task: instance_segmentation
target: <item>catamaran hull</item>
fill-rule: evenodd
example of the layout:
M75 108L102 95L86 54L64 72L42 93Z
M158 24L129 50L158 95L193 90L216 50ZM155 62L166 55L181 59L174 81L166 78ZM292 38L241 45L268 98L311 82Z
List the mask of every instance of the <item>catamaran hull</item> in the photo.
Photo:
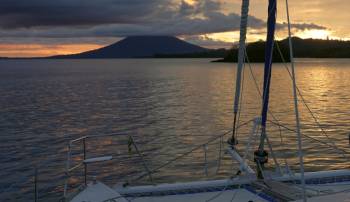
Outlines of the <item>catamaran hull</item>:
M151 201L162 201L166 202L181 201L258 201L297 201L301 200L300 174L286 174L281 176L267 176L264 181L257 181L254 175L240 176L232 179L222 180L203 181L184 183L165 184L144 186L127 187L117 186L110 188L99 182L89 185L75 197L70 201L75 202L81 202L85 200L97 202L117 201L119 202L132 200L136 202ZM317 202L328 199L331 195L335 201L350 201L350 170L335 170L333 171L305 172L305 180L307 187L307 192L309 201L317 200ZM93 198L96 200L91 200Z

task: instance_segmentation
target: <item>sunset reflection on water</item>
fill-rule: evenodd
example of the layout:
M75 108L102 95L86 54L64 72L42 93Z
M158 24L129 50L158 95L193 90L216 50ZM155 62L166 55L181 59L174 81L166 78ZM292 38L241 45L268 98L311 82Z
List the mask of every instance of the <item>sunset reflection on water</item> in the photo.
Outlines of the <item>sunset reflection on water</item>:
M58 199L63 186L66 155L68 141L86 135L120 134L114 137L87 140L88 157L107 155L113 155L113 161L89 166L89 178L95 176L110 185L128 180L145 171L139 155L133 151L130 155L127 145L129 135L133 136L149 167L155 168L215 136L231 130L235 72L236 64L212 63L205 59L159 60L141 59L139 60L62 60L0 61L0 105L1 142L0 147L0 174L4 180L0 181L0 186L5 187L15 182L20 182L16 189L1 197L13 196L15 192L23 193L22 197L30 198L32 183L33 166L39 165L42 192L51 193L42 196L51 199ZM297 62L297 82L305 100L324 129L337 146L349 152L348 137L350 126L348 115L350 110L350 60L327 60L305 59ZM210 144L207 151L208 177L204 173L205 159L205 148L201 147L189 155L155 173L154 177L157 182L174 181L188 181L194 179L204 179L223 178L231 175L237 168L228 156L222 154L221 168L216 177L220 144L218 140ZM270 110L280 123L295 130L295 122L291 82L283 64L274 64L271 88ZM306 171L348 168L348 161L332 149L308 138L304 138ZM282 143L278 127L269 123L269 136L276 155L282 165L286 160L293 169L298 168L295 132L282 129ZM244 77L244 85L240 123L244 123L260 115L261 101L248 66L246 66ZM323 135L301 100L300 101L302 132L318 140L330 143L329 139ZM239 129L239 149L243 150L252 126L251 122ZM262 82L263 64L251 64L253 73L260 87ZM82 181L82 171L77 171L70 184ZM140 184L149 184L149 179L145 178L135 183ZM76 145L75 150L77 154L81 153L82 145ZM82 156L76 156L75 161L82 161ZM228 136L221 140L226 143ZM257 147L256 141L251 150ZM274 121L270 114L269 120ZM268 167L273 166L272 160Z

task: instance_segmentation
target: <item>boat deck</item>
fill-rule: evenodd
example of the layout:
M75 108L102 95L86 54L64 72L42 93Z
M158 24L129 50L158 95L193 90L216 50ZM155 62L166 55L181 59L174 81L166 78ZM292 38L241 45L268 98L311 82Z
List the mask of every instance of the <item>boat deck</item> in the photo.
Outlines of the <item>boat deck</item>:
M72 202L125 202L129 201L142 202L161 202L165 201L170 202L190 201L197 202L210 201L217 202L221 201L236 202L246 201L263 202L268 201L272 202L287 201L302 201L302 188L298 179L299 174L295 174L296 178L292 180L286 176L281 176L275 179L263 180L252 180L249 176L223 180L201 181L184 183L166 184L138 186L125 186L117 185L111 188L100 182L90 183L83 191L79 193L73 198ZM321 202L325 201L350 202L350 170L339 170L337 171L325 171L305 173L306 184L306 195L309 201Z
M246 189L234 189L236 190L231 190L211 192L198 193L184 194L171 195L163 196L141 197L137 198L128 198L126 199L131 201L138 202L165 202L163 201L172 202L182 202L186 201L197 202L203 202L207 201L216 202L228 201L226 202L235 201L244 201L265 202L269 201L258 195L257 195Z

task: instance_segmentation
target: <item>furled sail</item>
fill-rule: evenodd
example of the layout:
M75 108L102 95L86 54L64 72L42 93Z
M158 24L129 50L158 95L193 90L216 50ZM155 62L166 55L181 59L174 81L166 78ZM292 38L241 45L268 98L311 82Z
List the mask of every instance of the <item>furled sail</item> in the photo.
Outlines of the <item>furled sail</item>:
M239 104L241 91L242 75L242 70L244 65L245 51L245 47L247 28L248 17L249 7L249 0L242 0L241 16L240 29L240 36L239 45L238 60L236 78L236 87L235 91L234 108L234 117L233 130L232 137L230 141L230 142L233 146L236 142L235 136L237 115L239 108Z

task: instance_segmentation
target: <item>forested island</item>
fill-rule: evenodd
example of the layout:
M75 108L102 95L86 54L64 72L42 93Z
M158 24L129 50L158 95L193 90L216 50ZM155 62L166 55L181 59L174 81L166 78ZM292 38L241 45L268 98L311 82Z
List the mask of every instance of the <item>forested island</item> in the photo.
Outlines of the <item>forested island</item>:
M350 41L332 40L310 39L304 39L292 37L294 57L297 58L350 58ZM264 62L265 46L265 41L259 41L257 42L249 43L246 48L247 55L250 62ZM290 61L289 52L289 45L288 38L280 41L276 41L274 48L273 57L273 61L276 62ZM236 47L229 50L226 55L223 59L215 60L218 62L237 62L238 55L238 51L237 47Z

